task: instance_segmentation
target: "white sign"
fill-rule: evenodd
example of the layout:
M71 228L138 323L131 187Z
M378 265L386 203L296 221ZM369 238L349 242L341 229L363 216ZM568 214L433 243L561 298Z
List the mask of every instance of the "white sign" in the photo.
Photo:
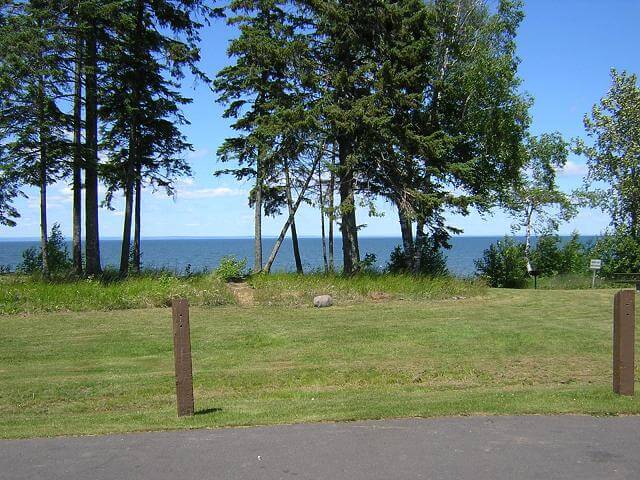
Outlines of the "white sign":
M600 270L602 267L602 260L598 259L592 259L590 262L590 269L595 270Z

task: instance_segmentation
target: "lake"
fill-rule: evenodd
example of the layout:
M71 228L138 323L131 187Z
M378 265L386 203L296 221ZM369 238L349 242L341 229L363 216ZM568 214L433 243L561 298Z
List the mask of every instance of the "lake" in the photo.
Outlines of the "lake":
M142 261L144 267L161 267L182 273L189 264L193 272L205 269L212 270L219 264L221 258L227 255L233 255L239 258L246 258L250 267L253 261L253 238L151 238L142 240ZM493 236L481 237L461 236L451 239L452 248L445 252L450 271L457 276L470 276L475 272L474 261L482 256L483 251L502 237ZM364 237L359 240L362 258L367 252L376 255L378 268L383 268L388 261L391 251L401 243L401 239L392 237ZM36 239L29 240L0 240L0 265L10 267L12 271L21 261L21 253L27 248L40 245ZM304 267L306 271L321 269L323 264L321 238L306 237L299 240ZM102 264L118 266L120 255L120 240L105 239L101 241ZM295 269L291 240L286 238L272 270L291 271ZM340 239L336 238L335 247L336 267L340 269L342 256ZM275 242L275 238L264 238L264 259L268 258L271 248ZM596 238L587 236L581 239L588 242Z

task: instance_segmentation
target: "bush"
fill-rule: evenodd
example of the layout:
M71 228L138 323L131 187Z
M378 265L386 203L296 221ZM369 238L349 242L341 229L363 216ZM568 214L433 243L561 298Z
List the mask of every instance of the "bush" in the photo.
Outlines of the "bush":
M363 259L360 260L356 266L355 270L359 273L365 274L370 273L380 273L376 266L377 260L377 256L372 253L366 253Z
M549 277L559 275L588 273L588 249L580 240L579 234L574 232L568 242L562 245L558 235L544 235L539 238L535 248L531 254L532 265L539 271L541 276Z
M589 269L590 247L586 245L581 241L577 232L574 232L568 242L562 248L560 259L561 264L560 266L559 273L564 274L581 274L588 273Z
M433 277L445 276L449 275L446 259L441 249L435 245L435 243L431 237L426 237L421 243L421 261L420 270L415 273ZM388 272L396 274L413 273L413 258L408 258L401 246L397 246L391 253L389 262L386 268Z
M221 279L228 282L229 281L241 279L247 276L247 260L245 259L240 260L233 256L224 256L221 260L219 265L215 271L215 275Z
M597 258L601 259L603 263L601 273L604 277L610 277L614 274L629 273L636 273L640 272L640 240L622 231L615 232L606 234L597 241L590 253L592 258Z
M522 288L526 287L528 278L527 266L525 256L525 245L521 243L517 243L513 238L505 237L504 239L492 245L484 251L483 257L475 262L477 271L480 276L486 279L487 283L492 287L501 288Z
M51 274L67 274L71 270L72 264L66 244L59 224L56 223L52 226L46 247L49 261L49 270ZM43 267L42 256L42 249L32 247L22 252L23 261L18 268L20 272L28 274L35 274L41 272Z
M533 268L538 271L540 276L544 276L549 277L557 275L559 273L559 267L561 263L560 238L556 235L543 235L538 238L535 248L531 252L531 263Z

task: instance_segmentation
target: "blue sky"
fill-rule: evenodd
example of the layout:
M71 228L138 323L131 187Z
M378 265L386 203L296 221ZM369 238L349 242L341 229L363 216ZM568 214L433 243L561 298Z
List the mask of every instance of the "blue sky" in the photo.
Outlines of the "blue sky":
M518 35L518 54L521 59L520 74L524 82L523 89L536 98L532 113L534 134L558 130L568 139L584 135L582 118L609 88L609 72L612 67L638 73L640 69L640 30L637 26L640 19L640 2L636 0L526 0L526 16ZM218 166L215 153L222 140L231 133L229 120L223 119L221 106L215 103L215 97L205 86L187 83L183 92L195 100L185 111L192 124L183 130L196 150L188 155L194 171L193 177L179 181L177 199L169 198L162 192L146 192L143 198L143 236L251 236L253 231L252 213L247 204L247 193L250 187L231 178L216 178L211 174ZM226 46L234 32L218 20L203 33L202 68L212 76L227 63ZM484 218L473 212L467 217L450 216L449 222L463 229L465 235L502 235L510 232L510 220L500 211ZM28 190L30 198L18 201L16 205L23 216L15 228L0 227L0 238L38 236L38 191ZM71 192L66 184L58 184L50 187L49 222L60 222L65 235L71 233ZM379 208L385 215L381 218L367 218L364 211L359 212L358 222L368 224L361 234L368 236L398 236L397 217L393 208L381 202ZM561 233L568 233L575 229L584 234L598 234L609 224L609 218L599 211L583 210L575 220L561 227ZM122 202L117 200L115 212L101 210L101 236L120 237L122 225ZM560 174L559 183L567 192L580 185L585 171L583 159L572 157L566 170ZM305 207L296 218L300 235L315 236L320 234L319 212ZM263 229L264 235L278 235L283 218L266 218Z

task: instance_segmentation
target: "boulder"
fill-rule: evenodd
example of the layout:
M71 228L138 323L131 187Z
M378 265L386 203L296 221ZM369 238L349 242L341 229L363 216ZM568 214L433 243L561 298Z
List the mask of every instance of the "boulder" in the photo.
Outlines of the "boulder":
M316 296L313 301L314 307L321 308L329 307L332 306L333 302L332 297L329 295L319 295L321 296Z

